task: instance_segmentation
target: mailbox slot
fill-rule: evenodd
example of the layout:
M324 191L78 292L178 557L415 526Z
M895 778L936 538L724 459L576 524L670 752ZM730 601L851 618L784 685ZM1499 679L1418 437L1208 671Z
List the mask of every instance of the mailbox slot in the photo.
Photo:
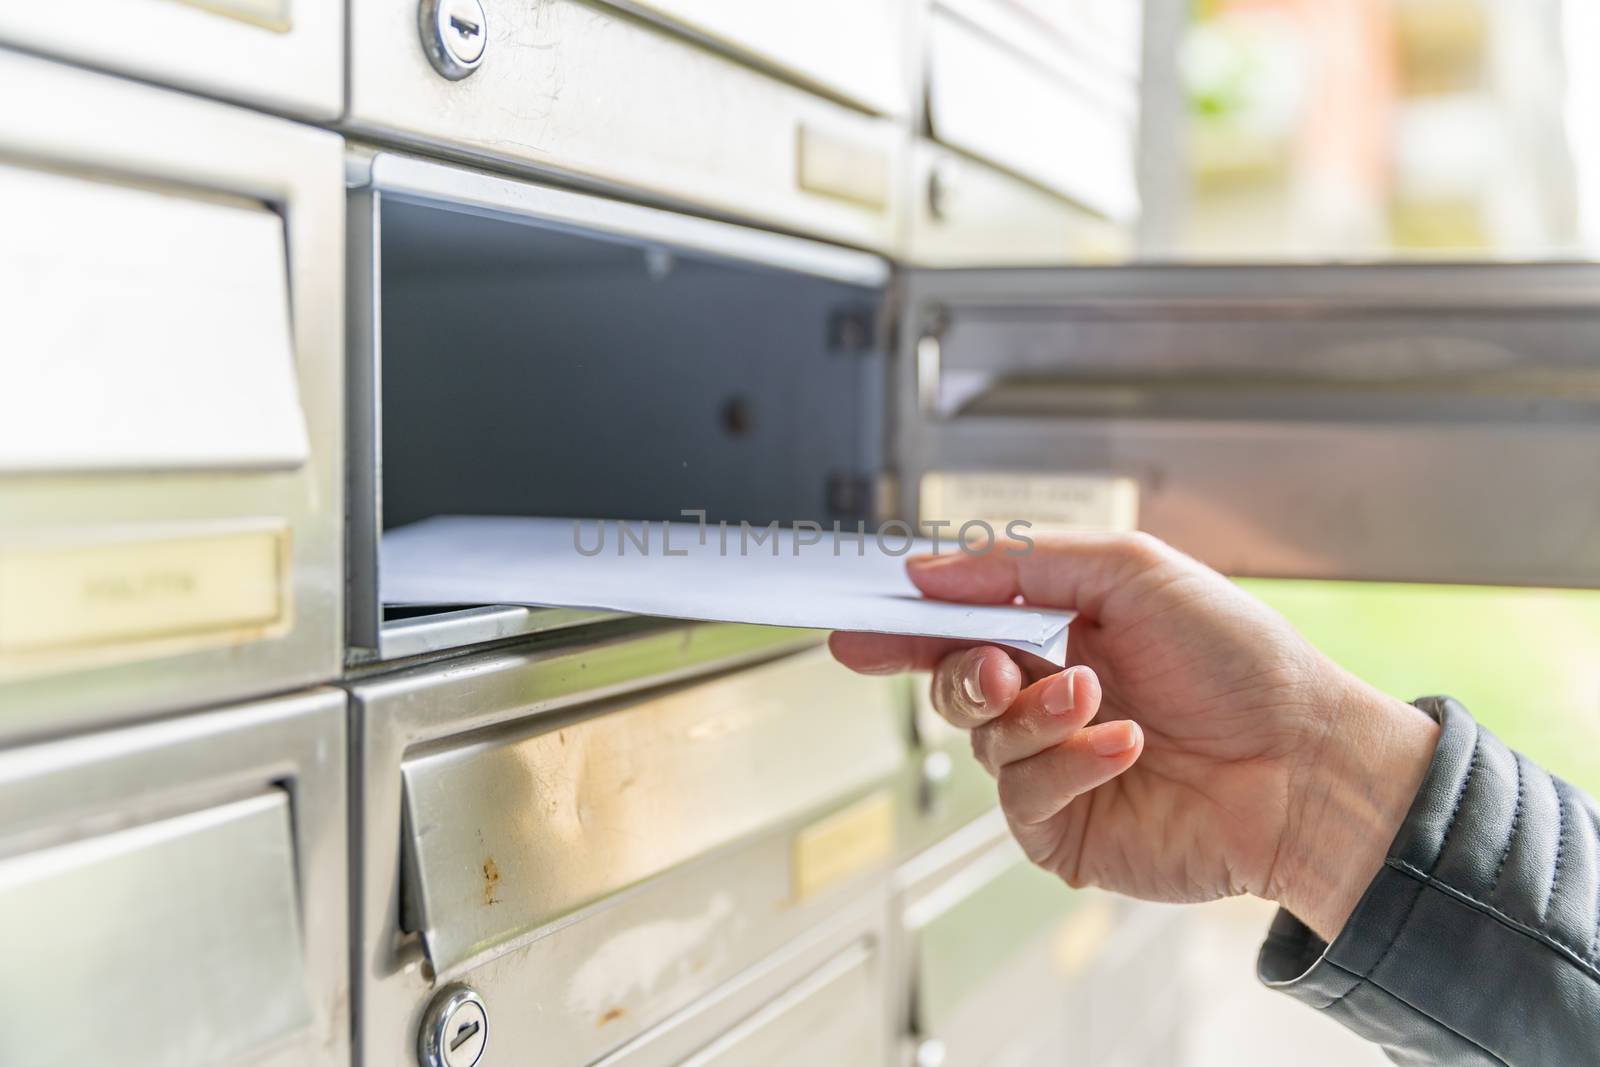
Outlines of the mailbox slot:
M365 182L352 193L352 425L370 432L370 451L352 451L350 636L358 658L384 658L584 622L589 617L508 609L451 618L382 614L377 545L382 529L439 514L496 514L681 520L683 509L704 509L710 520L789 521L869 518L886 402L878 313L887 265L870 255L386 154L365 162Z

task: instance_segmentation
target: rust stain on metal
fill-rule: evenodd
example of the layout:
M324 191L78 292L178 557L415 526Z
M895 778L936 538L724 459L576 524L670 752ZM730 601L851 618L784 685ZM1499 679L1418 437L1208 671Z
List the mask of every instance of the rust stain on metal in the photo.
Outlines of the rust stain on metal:
M598 1026L602 1027L623 1017L626 1013L626 1009L622 1007L618 1006L609 1009L601 1015L598 1021Z
M482 864L482 869L484 878L483 903L486 907L500 903L496 896L501 877L497 865L492 857L487 857Z

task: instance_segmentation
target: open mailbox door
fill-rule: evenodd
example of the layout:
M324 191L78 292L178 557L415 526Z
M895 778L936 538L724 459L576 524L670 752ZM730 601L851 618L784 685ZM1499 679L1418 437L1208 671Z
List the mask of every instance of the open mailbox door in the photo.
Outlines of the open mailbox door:
M1029 520L1035 528L1143 528L1232 575L1594 587L1600 579L1600 265L1492 265L1247 266L912 270L903 275L892 439L901 514L920 523Z

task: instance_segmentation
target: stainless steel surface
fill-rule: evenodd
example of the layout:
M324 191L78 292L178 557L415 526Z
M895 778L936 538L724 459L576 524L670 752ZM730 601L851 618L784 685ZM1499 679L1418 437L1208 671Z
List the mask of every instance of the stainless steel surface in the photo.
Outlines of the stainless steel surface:
M819 650L670 691L586 708L582 719L531 723L505 733L406 758L402 766L406 842L402 924L420 933L436 973L449 975L482 954L497 952L564 915L721 847L804 816L890 777L904 758L906 708L881 680L852 676Z
M889 279L889 265L882 257L796 237L575 192L392 152L380 152L368 159L360 186L404 201L434 204L464 213L503 219L512 224L519 220L570 231L636 239L675 249L867 287L882 287Z
M941 222L948 220L952 213L952 201L957 180L954 173L956 165L953 156L932 160L926 167L926 214L932 221ZM927 147L919 141L914 151L918 155L928 155Z
M926 89L928 130L938 142L996 165L1078 203L1105 218L1126 224L1137 218L1139 204L1134 165L1138 110L1136 83L1124 76L1102 73L1004 3L934 4L927 25Z
M461 609L388 620L381 626L380 657L385 660L406 659L473 645L582 627L627 618L622 614L574 609L527 608L518 606L497 605L485 607Z
M47 15L53 6L11 2L0 7L0 45L8 44L82 63L311 118L333 119L343 107L345 5L324 0L97 0L79 0L69 26ZM35 89L30 99L50 100Z
M353 685L361 803L356 920L361 939L356 974L362 1063L384 1066L414 1055L417 1027L436 982L466 977L490 1004L516 1003L519 1011L495 1015L495 1038L484 1063L517 1050L539 1047L557 1062L592 1062L783 946L836 906L827 893L797 906L792 899L789 829L776 831L669 872L644 891L624 892L478 956L458 976L433 969L418 938L401 931L402 840L417 827L402 825L405 762L441 753L494 752L497 739L548 726L565 728L594 703L815 646L815 634L728 625L647 626L633 621L575 639L554 634L524 649L486 654L372 678ZM477 880L471 900L453 906L481 911L499 925L499 913L543 893L560 893L559 883L542 879L519 884L499 865L519 858L500 849L471 857ZM437 834L475 839L477 824L441 824ZM612 768L597 758L574 785L598 781ZM535 833L555 828L535 815L542 807L522 813ZM526 790L534 780L520 773L503 785ZM468 792L491 789L492 781L462 780ZM516 815L508 805L497 805L491 818ZM655 850L656 838L640 837L635 846ZM482 871L486 859L496 861L489 876Z
M899 0L768 0L760 4L725 3L720 0L610 0L613 6L648 17L699 40L768 67L786 77L879 114L902 116L909 112L913 81L909 70L912 36L908 29L915 5Z
M282 214L289 260L286 269L298 395L310 446L310 461L295 469L4 476L0 476L1 552L19 545L171 544L186 538L227 538L244 526L280 528L289 557L281 621L263 631L231 628L220 642L211 631L166 627L160 599L138 616L137 633L107 640L0 681L0 736L26 737L293 688L334 678L340 666L342 602L342 279L340 270L342 149L338 137L289 122L17 54L0 53L0 97L36 103L0 111L0 152L34 167L101 181L265 204ZM114 587L155 593L183 588L164 579L174 565L168 555L145 557L136 552L118 557ZM260 560L258 577L270 580L271 560ZM12 622L26 605L6 604Z
M742 1053L736 1063L767 1063L786 1053L807 1064L856 1062L848 1057L865 1052L881 1064L890 1035L882 1014L889 995L886 986L887 900L879 890L859 896L835 908L807 931L749 957L756 962L595 1063L597 1067L673 1067L688 1062L702 1062L699 1057ZM761 1042L770 1028L785 1033L787 1047L779 1052L745 1042ZM831 1003L826 993L842 986L851 991L843 1003ZM820 998L831 1018L818 1022L811 1013ZM802 1019L807 1023L798 1034L789 1025ZM839 1049L840 1040L853 1048Z
M847 142L871 146L898 174L907 137L903 124L857 111L780 81L640 20L574 0L529 5L518 0L484 0L491 56L472 77L455 82L439 77L415 41L414 0L354 0L351 6L349 129L597 184L672 204L739 217L864 248L887 249L893 234L898 200L882 207L806 192L798 183L799 128L805 127Z
M683 1067L739 1067L750 1064L802 1067L820 1063L843 1067L875 1067L884 1063L885 1051L880 1012L883 962L879 945L868 942L854 945L687 1060Z
M485 13L479 0L421 0L419 7L419 30L423 46L428 58L440 75L453 81L467 77L478 68L486 52L489 31Z
M969 732L949 725L932 707L926 677L914 676L903 679L903 693L912 705L911 732L916 756L908 762L901 789L901 823L897 831L897 856L907 864L971 827L977 821L994 814L998 799L994 780L972 754Z
M1600 370L1585 340L1600 322L1600 268L1581 265L1514 266L1183 268L907 272L901 343L938 346L938 377L898 383L895 445L904 511L914 518L924 472L973 470L1127 477L1137 482L1139 525L1232 574L1575 586L1600 586L1600 421Z
M0 288L28 306L8 337L7 388L0 396L0 471L10 474L296 469L308 460L308 445L296 382L286 264L286 236L281 218L261 201L194 194L171 187L138 187L0 162L0 226L7 234L6 256L0 262ZM220 335L228 337L230 360L215 358Z
M8 964L0 978L0 1062L22 1064L188 1066L199 1063L261 1067L336 1067L349 1061L345 703L342 692L318 691L0 752L0 930Z
M382 530L382 320L381 199L370 187L366 158L352 156L347 161L348 192L345 273L348 298L345 345L346 509L344 529L345 590L344 660L347 666L379 659L383 612L379 597L379 546Z
M1100 217L1043 188L921 138L911 146L911 185L923 194L911 198L899 256L908 265L930 267L1061 265L1107 264L1124 260L1132 246L1132 229Z
M486 1051L488 1038L488 1015L482 998L467 986L456 984L441 989L427 1010L419 1034L419 1060L423 1067L475 1067Z
M277 791L0 861L0 932L10 964L0 977L0 998L13 1025L0 1028L0 1058L6 1062L67 1065L133 1062L184 1064L234 1061L308 1027L311 1006L302 965L287 794ZM142 988L109 989L104 979L125 983L143 973L155 978ZM67 925L79 950L64 950L60 934ZM150 1016L166 1017L169 1025L146 1026Z
M1029 865L1008 834L997 811L965 827L900 869L895 948L902 1000L898 1005L903 1047L910 1062L936 1061L951 1067L971 1067L995 1063L1044 1066L1070 1061L1079 1051L1074 1039L1088 1021L1076 985L1097 981L1117 919L1113 898L1090 890L1071 891L1054 876ZM1131 1006L1127 1015L1164 1014L1169 1006L1158 998L1141 998L1144 1008Z

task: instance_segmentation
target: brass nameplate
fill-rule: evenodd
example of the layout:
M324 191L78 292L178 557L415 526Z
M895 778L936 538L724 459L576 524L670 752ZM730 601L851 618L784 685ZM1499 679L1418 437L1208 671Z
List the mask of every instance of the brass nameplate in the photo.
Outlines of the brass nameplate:
M871 867L891 854L894 840L894 803L890 792L878 791L801 829L794 840L792 855L793 898L797 901L805 900Z
M0 546L0 672L52 667L80 659L128 658L107 652L153 642L209 642L263 634L286 620L288 601L288 530L277 527L198 535L185 535L58 545Z

